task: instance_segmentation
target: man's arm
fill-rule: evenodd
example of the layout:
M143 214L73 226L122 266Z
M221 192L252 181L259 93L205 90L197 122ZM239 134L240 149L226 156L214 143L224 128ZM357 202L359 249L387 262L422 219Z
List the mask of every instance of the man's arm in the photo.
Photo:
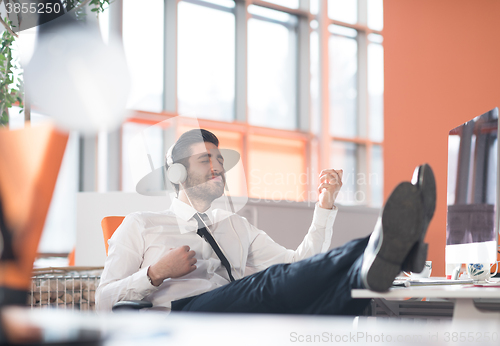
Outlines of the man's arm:
M331 169L320 172L318 185L319 200L315 207L312 223L307 233L302 242L296 250L289 250L276 243L264 232L252 226L252 231L256 232L255 236L250 246L247 266L260 270L264 269L274 264L281 263L288 263L298 261L328 250L330 246L333 232L333 224L337 213L337 209L334 204L336 198L342 185L342 170L336 170Z
M109 242L109 251L101 277L101 281L96 293L96 305L99 310L110 310L115 303L122 300L141 300L157 290L165 279L181 277L195 270L196 266L195 252L190 250L188 246L183 246L171 249L154 264L143 267L143 258L146 247L141 232L144 227L134 214L126 217Z
M109 241L109 249L101 279L100 284L96 292L96 308L100 310L110 310L115 303L121 300L140 300L158 289L149 282L147 275L147 268L141 268L143 260L144 247L144 241L141 233L142 225L134 214L126 217L122 223L115 232Z

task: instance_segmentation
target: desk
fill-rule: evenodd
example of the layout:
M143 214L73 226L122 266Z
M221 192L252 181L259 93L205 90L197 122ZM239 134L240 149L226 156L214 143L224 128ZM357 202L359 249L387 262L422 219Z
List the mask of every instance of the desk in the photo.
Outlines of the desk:
M237 314L179 313L132 312L97 314L49 309L26 309L17 312L19 321L28 321L42 329L45 342L60 343L68 339L74 340L84 332L100 336L100 345L107 346L167 345L171 346L204 345L232 346L237 345L297 345L320 344L331 345L336 344L344 346L375 345L388 344L392 346L422 345L437 346L458 344L455 340L475 341L457 345L484 345L498 346L500 339L500 324L496 321L486 321L479 325L444 322L431 324L419 321L397 321L393 319L377 319L362 317L342 317L330 316ZM9 315L10 319L17 317Z
M489 320L494 319L500 322L500 312L484 312L476 308L473 299L500 299L500 287L475 287L472 285L440 285L438 286L391 287L388 292L376 292L366 289L352 289L351 294L352 298L381 298L385 299L412 298L433 298L450 299L455 301L453 316L454 321L462 320L477 319L482 320L487 319Z

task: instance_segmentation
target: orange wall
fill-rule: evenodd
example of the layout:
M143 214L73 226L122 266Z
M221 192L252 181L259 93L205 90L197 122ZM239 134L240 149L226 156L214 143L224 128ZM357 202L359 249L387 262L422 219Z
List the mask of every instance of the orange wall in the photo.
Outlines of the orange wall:
M384 175L385 183L384 194L386 198L400 181L410 180L414 167L427 161L433 168L436 176L438 191L436 214L430 225L426 238L430 245L428 259L433 261L433 276L444 276L444 255L446 220L447 134L449 130L472 118L500 105L500 31L499 26L500 1L496 0L384 0L385 93L385 158Z

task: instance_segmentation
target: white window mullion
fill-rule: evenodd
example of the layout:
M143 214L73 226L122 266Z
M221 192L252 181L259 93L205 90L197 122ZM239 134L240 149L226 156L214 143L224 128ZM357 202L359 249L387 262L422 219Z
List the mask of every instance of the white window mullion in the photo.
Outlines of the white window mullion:
M235 0L235 56L235 121L246 124L248 120L248 21L249 17L248 10L249 0ZM243 167L248 167L248 136L246 130L242 136L242 151L241 156ZM241 188L245 188L246 185L243 181Z
M328 28L330 21L328 17L328 5L327 1L320 1L318 12L318 25L319 47L319 66L318 70L319 90L318 96L319 102L319 112L322 125L319 137L320 146L320 152L319 167L330 167L330 145L331 139L329 131L330 126L329 125L330 121L329 116L330 111L329 92L329 40L330 34Z
M235 89L235 120L239 122L247 123L248 105L247 93L248 87L248 62L247 58L248 54L248 21L249 17L248 10L249 0L236 0L235 9L235 28L236 32L235 37Z
M309 132L311 128L310 121L310 115L311 111L310 106L310 39L311 32L310 25L310 17L299 17L298 29L297 60L297 65L298 69L297 76L297 127L299 131Z
M176 114L178 113L177 98L177 36L178 4L179 0L165 0L164 11L164 55L163 106L164 111Z

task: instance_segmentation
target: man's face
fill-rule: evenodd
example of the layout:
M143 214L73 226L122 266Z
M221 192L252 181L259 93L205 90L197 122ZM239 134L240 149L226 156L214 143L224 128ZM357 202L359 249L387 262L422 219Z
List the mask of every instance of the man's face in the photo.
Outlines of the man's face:
M225 181L223 165L223 158L218 149L213 143L207 142L193 144L191 147L191 155L189 158L189 167L187 170L187 179L184 185L190 198L196 198L204 200L212 201L222 196L224 188Z

